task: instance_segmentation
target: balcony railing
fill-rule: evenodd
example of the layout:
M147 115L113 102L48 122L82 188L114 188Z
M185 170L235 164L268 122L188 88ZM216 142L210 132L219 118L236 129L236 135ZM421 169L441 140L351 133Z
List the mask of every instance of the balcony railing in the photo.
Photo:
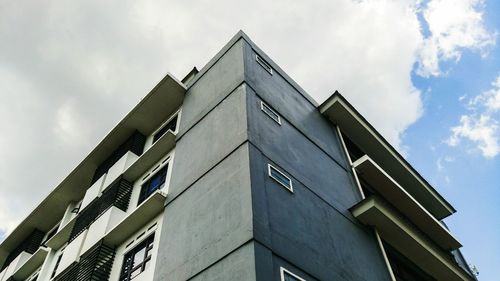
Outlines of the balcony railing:
M69 242L73 241L76 237L84 231L97 219L106 211L111 207L114 206L123 211L126 212L129 204L132 188L132 184L126 180L120 177L105 190L101 196L93 201L77 216L69 238Z
M115 255L115 249L102 243L100 243L82 255L79 262L74 264L62 273L55 277L54 281L108 281Z

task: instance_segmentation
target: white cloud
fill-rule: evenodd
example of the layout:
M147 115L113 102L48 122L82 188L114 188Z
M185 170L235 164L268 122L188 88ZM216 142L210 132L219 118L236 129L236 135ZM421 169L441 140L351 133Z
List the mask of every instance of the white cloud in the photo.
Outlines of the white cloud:
M0 139L0 198L6 198L0 213L0 229L10 229L65 176L102 137L168 71L181 78L194 66L202 66L241 28L320 103L338 88L391 143L401 148L402 133L423 114L421 92L412 84L411 75L417 61L429 58L441 59L456 58L463 48L485 49L485 36L478 36L476 29L462 28L461 32L472 32L472 44L444 33L454 26L467 26L457 21L472 21L475 28L483 22L473 17L462 17L441 28L432 13L443 9L432 1L424 8L418 0L380 1L321 0L303 1L195 1L98 1L94 0L82 2L52 0L41 2L6 1L0 10L0 123L4 134ZM418 56L423 44L429 44L422 33L418 13L421 8L426 13L432 31L439 39L431 39L436 46L428 56ZM466 14L474 14L478 5L457 5L466 9ZM445 14L443 20L453 15Z
M424 39L419 52L419 62L417 73L425 77L437 76L443 73L440 67L440 62L450 60L459 61L462 53L464 49L470 49L480 52L484 57L496 41L496 33L492 33L486 30L483 21L483 17L482 10L485 2L481 0L430 0L423 9L423 16L429 28L430 36Z
M500 129L499 125L500 115L500 74L492 84L491 89L473 98L469 102L469 114L461 116L460 120L458 125L451 128L452 135L447 139L446 143L451 146L457 147L463 138L473 143L481 152L484 157L490 158L494 157L500 153Z

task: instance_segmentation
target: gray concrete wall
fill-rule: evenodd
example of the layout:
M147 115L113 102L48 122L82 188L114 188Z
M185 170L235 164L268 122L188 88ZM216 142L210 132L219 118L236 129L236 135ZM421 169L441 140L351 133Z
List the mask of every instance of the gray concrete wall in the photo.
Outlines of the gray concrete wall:
M389 276L375 238L371 230L357 223L347 209L360 200L352 175L335 129L318 111L315 104L285 75L279 72L269 75L255 60L256 47L244 36L232 40L198 75L190 85L184 103L161 235L157 266L154 280L279 280L279 269L283 266L308 280L389 280ZM272 163L293 179L294 193L288 191L267 176L267 163ZM281 114L282 124L277 124L260 110L261 99ZM274 68L279 69L267 56L262 55Z
M348 209L361 199L335 129L301 93L277 71L272 76L255 61L255 48L246 47L245 78L250 88L247 92L248 106L248 127L249 131L253 211L254 221L254 237L262 249L256 253L258 280L279 280L279 268L282 264L307 280L343 280L347 281L370 280L391 280L373 232L359 223L353 218ZM268 176L267 166L269 162L292 178L294 193L290 192ZM281 126L261 111L260 103L261 99L270 106L281 116ZM268 60L271 65L276 67L272 62Z
M183 104L180 129L177 139L171 177L160 237L158 259L154 280L187 280L191 278L198 280L235 280L234 276L241 276L240 280L255 280L255 271L252 247L243 246L251 242L253 231L249 159L247 140L246 86L242 84L243 76L243 41L233 40L199 75L190 86Z
M228 280L232 281L239 280L243 281L256 280L255 261L254 242L249 242L236 250L216 263L212 266L201 272L190 280L197 281L224 281Z

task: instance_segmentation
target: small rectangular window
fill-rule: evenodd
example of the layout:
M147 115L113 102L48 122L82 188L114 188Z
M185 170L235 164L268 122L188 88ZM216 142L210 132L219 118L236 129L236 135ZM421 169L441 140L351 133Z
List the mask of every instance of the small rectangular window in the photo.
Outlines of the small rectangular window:
M275 180L277 182L286 188L291 192L293 192L292 182L290 178L282 172L270 164L268 164L268 172L269 176Z
M306 280L293 273L282 267L280 267L280 269L281 281L306 281Z
M146 270L150 264L152 256L152 252L154 240L154 235L152 235L130 251L125 255L119 280L122 281L128 281L132 279L140 274Z
M265 103L262 100L261 103L261 110L265 113L271 118L279 124L281 125L281 120L279 115L273 109Z
M273 70L271 66L263 59L258 55L256 53L256 60L268 73L272 75L273 74Z

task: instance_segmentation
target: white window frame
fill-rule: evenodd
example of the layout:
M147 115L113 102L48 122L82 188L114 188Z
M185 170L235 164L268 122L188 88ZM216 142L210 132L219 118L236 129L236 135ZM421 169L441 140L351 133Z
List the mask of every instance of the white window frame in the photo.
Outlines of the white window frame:
M257 53L255 56L257 62L271 75L273 75L273 69L269 63L260 56Z
M296 278L301 281L307 281L303 278L302 278L288 270L283 267L280 267L280 271L281 281L282 281L286 280L284 279L285 277L285 273L289 274L290 275L295 278Z
M261 110L273 120L279 124L280 126L281 124L281 119L280 115L267 104L263 101L261 101ZM275 116L272 115L274 114ZM276 115L276 119L275 117Z
M284 187L289 191L292 193L293 193L293 184L291 178L274 166L272 164L268 163L268 173L269 177ZM290 186L288 186L284 184L279 180L272 175L271 171L272 169L274 170L287 179L288 179Z
M156 134L166 125L176 116L177 116L176 126L176 130L172 133L176 134L178 133L180 124L180 120L182 116L182 108L179 108L177 111L169 116L166 121L162 122L160 126L159 126L150 134L148 136L146 140L145 147L144 151L145 151L152 147L156 142L153 142L153 139Z

